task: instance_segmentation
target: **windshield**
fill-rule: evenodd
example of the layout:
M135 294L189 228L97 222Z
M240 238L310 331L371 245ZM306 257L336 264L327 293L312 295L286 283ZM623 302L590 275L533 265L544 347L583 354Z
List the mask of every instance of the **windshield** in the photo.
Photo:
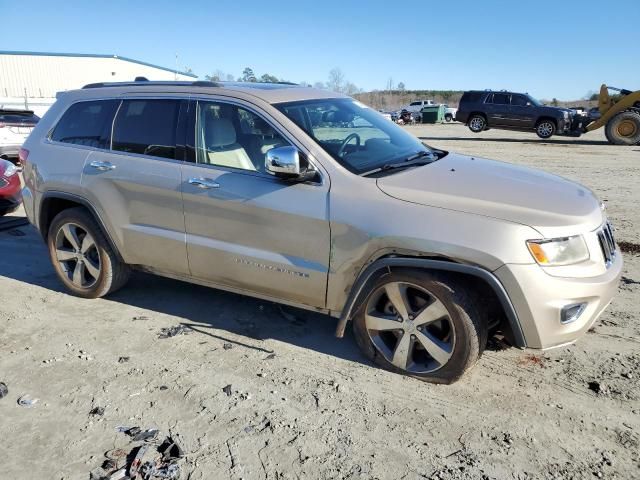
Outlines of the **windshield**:
M528 94L529 101L535 106L539 107L544 106L544 104L535 98L529 95Z
M389 164L400 162L423 152L432 153L424 144L382 115L357 101L347 98L340 99L324 99L294 102L274 105L291 120L308 133L327 153L352 172L359 174L365 173Z

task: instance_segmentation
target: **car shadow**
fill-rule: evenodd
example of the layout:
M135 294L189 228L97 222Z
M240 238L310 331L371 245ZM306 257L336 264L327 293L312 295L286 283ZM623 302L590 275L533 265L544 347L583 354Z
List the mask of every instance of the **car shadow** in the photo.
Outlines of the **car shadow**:
M426 141L454 141L477 142L515 143L532 144L578 145L609 145L607 141L587 140L552 139L546 140L506 138L467 137L422 136L418 139Z
M337 319L323 314L281 305L271 302L135 271L131 279L124 288L105 298L105 300L148 310L143 314L153 317L152 312L176 317L176 324L181 324L204 336L248 349L271 353L271 349L263 346L263 341L271 339L347 360L371 365L359 351L349 328L343 339L337 339L334 335ZM0 276L9 278L57 292L66 292L51 266L46 246L35 229L31 226L0 232L0 249L3 253L0 263Z

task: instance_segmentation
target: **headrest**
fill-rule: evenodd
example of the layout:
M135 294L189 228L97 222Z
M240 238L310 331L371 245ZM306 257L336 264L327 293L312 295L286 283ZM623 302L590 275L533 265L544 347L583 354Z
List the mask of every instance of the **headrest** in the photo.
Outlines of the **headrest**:
M227 146L236 143L236 132L234 127L230 120L225 118L215 118L207 117L205 124L205 140L207 148L214 148Z
M254 130L265 136L271 136L276 134L273 129L266 121L259 117L254 117Z

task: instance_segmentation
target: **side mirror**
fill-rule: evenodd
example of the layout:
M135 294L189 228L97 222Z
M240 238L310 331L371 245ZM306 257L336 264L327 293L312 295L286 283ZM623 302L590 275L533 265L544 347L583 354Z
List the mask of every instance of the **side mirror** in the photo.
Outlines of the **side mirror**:
M301 160L299 150L292 146L284 146L270 149L266 154L265 159L265 163L266 171L272 175L280 178L297 181L307 181L312 179L316 174L315 170L301 166Z

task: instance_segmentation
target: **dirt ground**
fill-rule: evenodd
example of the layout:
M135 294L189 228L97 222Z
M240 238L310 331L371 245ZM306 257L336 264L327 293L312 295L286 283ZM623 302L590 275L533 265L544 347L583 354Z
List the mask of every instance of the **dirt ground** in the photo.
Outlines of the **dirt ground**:
M104 453L115 448L131 449L128 436L115 430L119 425L158 429L177 438L187 455L181 464L183 479L459 479L542 479L640 478L640 254L624 253L626 265L619 293L592 331L574 345L544 353L501 348L493 343L467 377L452 386L436 386L382 371L364 360L350 334L340 341L333 337L335 320L324 316L188 284L137 273L127 287L107 299L85 300L66 295L55 277L43 243L31 226L0 232L0 379L10 391L0 402L0 477L4 479L84 479L105 460ZM577 139L555 138L544 143L532 134L489 131L476 136L459 124L407 127L432 146L541 168L584 183L606 201L620 241L640 244L640 147L611 147L599 132ZM161 329L182 324L191 327L190 333L161 339ZM17 399L26 393L40 400L32 409L18 405ZM88 413L97 407L104 407L103 415Z

